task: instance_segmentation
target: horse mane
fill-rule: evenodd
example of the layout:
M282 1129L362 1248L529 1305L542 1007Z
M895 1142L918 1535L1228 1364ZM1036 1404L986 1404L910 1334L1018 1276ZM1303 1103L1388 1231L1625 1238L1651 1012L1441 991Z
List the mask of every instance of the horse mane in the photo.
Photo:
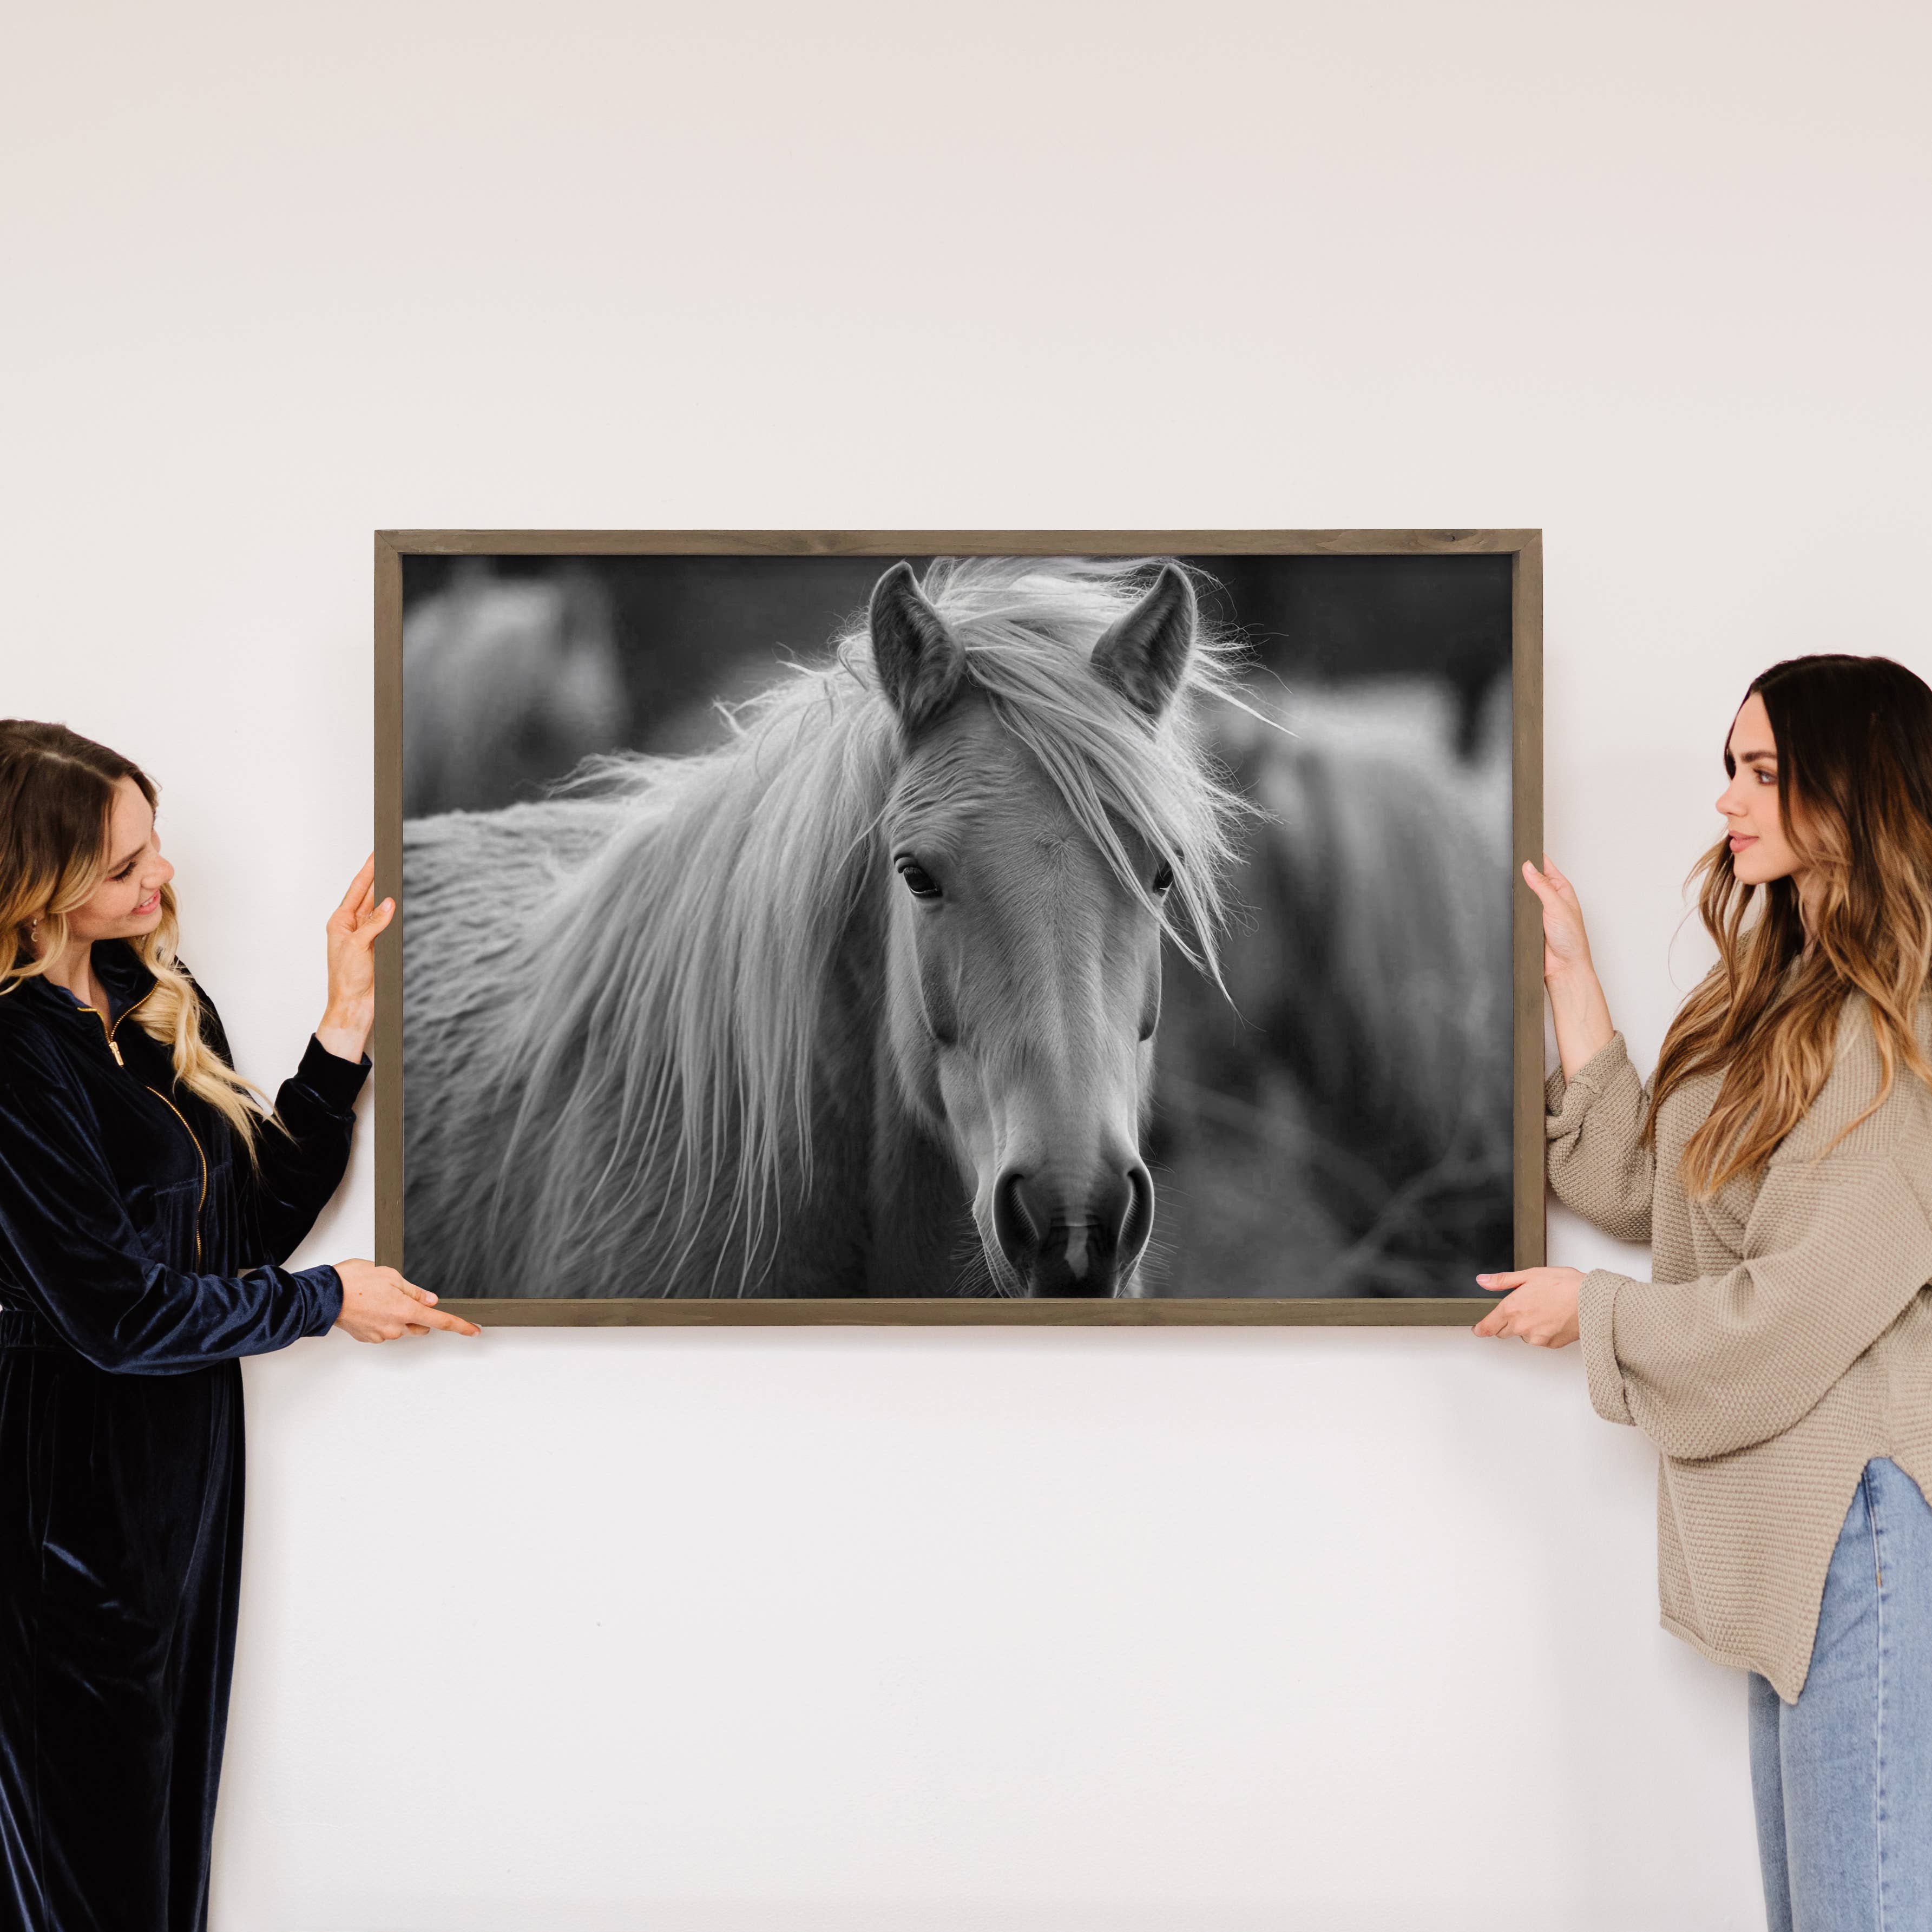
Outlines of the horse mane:
M482 1076L512 1111L493 1204L489 1238L550 1278L609 1282L649 1255L652 1274L670 1282L694 1269L711 1294L754 1292L777 1258L786 1194L810 1186L814 1117L829 1070L820 1022L879 861L873 838L904 758L898 719L882 690L862 611L842 625L822 661L794 665L757 696L721 710L729 733L716 749L677 758L623 754L592 760L556 790L608 804L613 828L600 851L556 880L520 944L512 1007L478 1042ZM1218 982L1216 947L1234 821L1244 808L1205 756L1198 712L1206 699L1240 699L1235 641L1201 626L1180 693L1153 725L1087 668L1094 644L1151 587L1156 560L998 558L934 560L922 590L965 653L965 681L1046 772L1078 824L1186 956ZM1123 824L1173 866L1176 882L1165 906L1148 898L1121 835Z

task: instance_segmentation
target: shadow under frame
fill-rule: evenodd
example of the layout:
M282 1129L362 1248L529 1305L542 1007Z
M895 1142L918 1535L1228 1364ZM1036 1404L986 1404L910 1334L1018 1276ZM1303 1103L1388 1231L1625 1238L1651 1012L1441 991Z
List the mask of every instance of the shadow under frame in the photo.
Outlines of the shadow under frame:
M1524 1269L1545 1261L1544 1000L1540 907L1521 876L1523 861L1542 856L1542 540L1538 529L1172 531L378 531L374 536L376 893L401 897L403 558L406 556L641 556L1297 555L1320 556L1508 555L1511 560L1512 950L1514 1267ZM1008 1299L934 1298L443 1298L442 1304L486 1324L529 1326L1056 1325L1468 1326L1491 1304L1472 1298L1198 1298ZM377 944L377 1009L374 1040L377 1261L404 1268L402 932L400 920Z

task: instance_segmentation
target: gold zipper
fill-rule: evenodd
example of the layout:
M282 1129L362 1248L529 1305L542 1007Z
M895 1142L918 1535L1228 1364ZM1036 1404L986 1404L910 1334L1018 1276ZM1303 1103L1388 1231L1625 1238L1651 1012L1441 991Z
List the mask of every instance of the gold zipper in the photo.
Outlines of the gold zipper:
M195 1218L195 1250L196 1271L200 1270L203 1252L200 1220L208 1191L208 1170L205 1150L189 1123L165 1094L150 1086L146 1088L176 1116L194 1146L200 1166L202 1178ZM125 1061L113 1036L120 1023L152 995L153 987L123 1010L110 1025L98 1010L88 1005L85 1010L93 1012L102 1025L110 1049L116 1064L124 1069Z
M103 1027L106 1043L116 1064L124 1068L125 1061L114 1037L118 1025L151 996L154 989L152 986L139 999L124 1009L110 1025L99 1010L89 1004L83 1005L82 1010L93 1012Z
M125 1064L114 1036L119 1024L151 996L154 988L152 986L140 998L124 1010L110 1025L106 1026L108 1043L117 1064L124 1066Z

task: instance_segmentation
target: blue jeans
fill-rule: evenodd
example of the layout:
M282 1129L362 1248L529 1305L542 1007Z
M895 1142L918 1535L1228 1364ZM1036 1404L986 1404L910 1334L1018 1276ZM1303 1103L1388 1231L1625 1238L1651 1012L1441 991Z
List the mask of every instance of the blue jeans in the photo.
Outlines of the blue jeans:
M1771 1932L1932 1932L1932 1510L1912 1480L1888 1460L1873 1460L1864 1471L1830 1564L1809 1675L1796 1703L1785 1704L1762 1675L1749 1675L1750 1756L1758 1838Z

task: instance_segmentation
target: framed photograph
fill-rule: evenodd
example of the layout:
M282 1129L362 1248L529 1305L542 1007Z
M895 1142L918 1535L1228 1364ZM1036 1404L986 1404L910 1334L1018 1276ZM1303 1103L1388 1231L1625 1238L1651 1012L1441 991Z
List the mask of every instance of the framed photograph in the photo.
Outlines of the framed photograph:
M383 532L376 539L378 890L402 908L381 945L376 1084L379 1257L482 1322L548 1324L738 1322L1469 1323L1486 1303L1474 1274L1544 1259L1540 919L1519 868L1541 851L1540 535L1538 532Z

